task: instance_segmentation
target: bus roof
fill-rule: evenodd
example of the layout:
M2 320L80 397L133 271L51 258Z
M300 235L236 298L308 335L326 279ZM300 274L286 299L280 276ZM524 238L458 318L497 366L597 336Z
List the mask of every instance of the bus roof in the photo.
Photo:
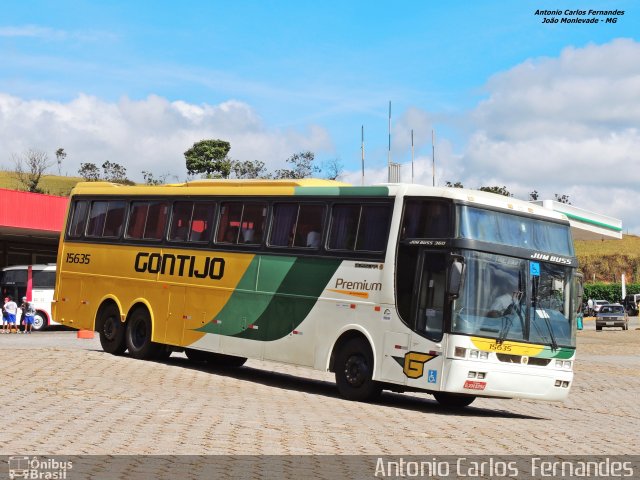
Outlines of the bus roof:
M306 178L302 179L263 180L259 179L202 179L181 183L152 186L144 185L129 186L107 182L79 182L72 191L72 195L115 195L120 194L130 196L142 195L146 196L161 195L195 195L248 196L303 196L307 195L330 196L366 196L370 197L407 196L428 196L447 198L481 206L487 206L523 214L530 214L557 220L568 221L565 215L529 202L484 191L446 187L436 187L413 184L383 184L368 186L353 186L347 183L322 179Z
M26 270L30 265L33 270L56 270L56 263L50 263L48 264L44 264L22 265L15 265L4 267L3 266L2 271L19 270Z

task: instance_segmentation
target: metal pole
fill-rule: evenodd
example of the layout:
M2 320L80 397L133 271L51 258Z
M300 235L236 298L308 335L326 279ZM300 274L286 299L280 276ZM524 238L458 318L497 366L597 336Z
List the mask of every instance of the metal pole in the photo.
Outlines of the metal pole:
M412 128L411 133L411 150L412 154L411 167L412 165L411 174L411 182L413 185L414 181L414 133Z
M433 185L435 188L435 134L433 128L432 130L432 179Z
M390 184L391 180L391 101L389 101L388 127L388 181Z
M364 141L364 128L362 124L361 131L361 152L362 170L362 174L361 185L364 186L365 178L365 162Z

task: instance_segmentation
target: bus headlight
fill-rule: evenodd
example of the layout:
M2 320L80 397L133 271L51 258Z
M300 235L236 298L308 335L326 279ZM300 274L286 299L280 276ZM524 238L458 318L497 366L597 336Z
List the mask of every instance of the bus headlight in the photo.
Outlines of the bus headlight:
M571 369L572 365L572 361L568 360L556 360L555 364L557 369L558 368Z

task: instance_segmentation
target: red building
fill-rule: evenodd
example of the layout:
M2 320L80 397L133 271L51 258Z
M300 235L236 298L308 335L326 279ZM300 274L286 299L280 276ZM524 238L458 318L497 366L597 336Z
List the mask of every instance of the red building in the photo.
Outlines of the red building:
M69 198L56 196L4 189L0 189L0 267L19 264L40 263L55 263L59 238L66 214Z

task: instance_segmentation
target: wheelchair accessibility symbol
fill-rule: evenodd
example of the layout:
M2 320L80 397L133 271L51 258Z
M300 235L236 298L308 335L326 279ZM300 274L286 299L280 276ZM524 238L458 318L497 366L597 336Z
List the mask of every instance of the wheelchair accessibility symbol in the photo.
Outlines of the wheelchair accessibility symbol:
M437 370L428 370L428 377L427 379L428 383L433 383L433 384L437 383Z

